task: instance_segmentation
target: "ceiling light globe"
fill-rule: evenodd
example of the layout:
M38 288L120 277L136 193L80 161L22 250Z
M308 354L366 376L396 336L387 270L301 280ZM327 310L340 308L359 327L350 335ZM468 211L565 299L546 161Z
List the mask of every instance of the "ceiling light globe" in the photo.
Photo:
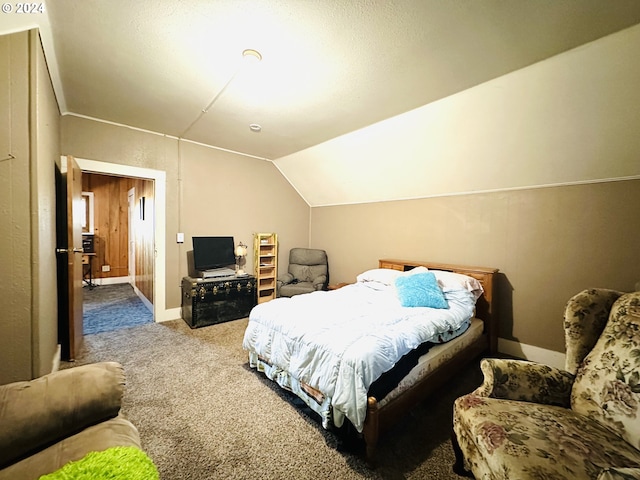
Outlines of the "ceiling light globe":
M254 63L258 62L262 60L262 56L257 50L251 49L245 49L242 53L244 59L249 62Z

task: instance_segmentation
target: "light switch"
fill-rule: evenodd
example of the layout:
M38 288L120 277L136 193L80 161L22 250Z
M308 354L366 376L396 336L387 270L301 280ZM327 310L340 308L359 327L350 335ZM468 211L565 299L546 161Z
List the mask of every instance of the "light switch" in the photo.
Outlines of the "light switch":
M176 242L179 243L184 243L184 233L177 233L176 238Z

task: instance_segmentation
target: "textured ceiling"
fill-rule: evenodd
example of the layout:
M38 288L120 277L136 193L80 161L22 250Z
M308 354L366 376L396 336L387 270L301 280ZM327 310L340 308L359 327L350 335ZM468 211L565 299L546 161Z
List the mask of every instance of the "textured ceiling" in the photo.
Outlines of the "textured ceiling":
M440 99L640 22L640 0L393 0L200 0L50 0L46 2L51 35L44 38L48 59L62 111L166 134L267 159L275 159ZM264 60L251 66L242 61L241 52L248 47L260 51ZM262 133L252 133L248 127L252 122L262 125ZM214 100L210 110L202 112Z

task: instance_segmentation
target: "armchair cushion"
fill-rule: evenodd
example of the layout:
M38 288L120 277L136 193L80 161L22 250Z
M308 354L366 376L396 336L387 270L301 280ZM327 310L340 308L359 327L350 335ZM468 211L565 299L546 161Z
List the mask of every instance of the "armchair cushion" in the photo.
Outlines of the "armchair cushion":
M477 479L552 479L557 480L596 479L604 467L628 467L640 465L640 451L634 448L611 430L569 409L557 406L481 397L474 394L470 394L457 399L454 405L454 431L463 454L465 468L472 471Z
M277 281L279 284L278 286L289 284L294 280L294 278L292 274L288 273L280 275L277 277Z
M60 480L79 479L104 480L124 479L133 480L159 480L158 470L150 458L140 448L117 446L100 451L94 451L77 461L68 463L60 469L49 474L43 476L38 480Z
M80 460L89 453L95 451L102 451L114 446L129 446L141 448L141 444L138 432L132 423L119 414L118 416L91 426L71 436L65 438L54 444L0 470L0 480L35 479L41 476L55 471L61 468L69 462Z
M304 282L313 283L316 278L321 275L325 275L326 269L322 266L315 265L311 265L289 264L289 272L294 278L300 282Z
M120 409L124 386L124 374L121 366L113 361L77 367L52 373L31 381L17 382L0 386L0 467L5 466L30 453L107 419L116 417Z
M35 479L60 469L68 463L80 460L90 452L104 450L116 446L141 447L139 434L135 426L122 416L120 409L124 386L124 373L121 365L114 362L102 362L68 369L49 374L31 381L19 382L0 386L0 480Z

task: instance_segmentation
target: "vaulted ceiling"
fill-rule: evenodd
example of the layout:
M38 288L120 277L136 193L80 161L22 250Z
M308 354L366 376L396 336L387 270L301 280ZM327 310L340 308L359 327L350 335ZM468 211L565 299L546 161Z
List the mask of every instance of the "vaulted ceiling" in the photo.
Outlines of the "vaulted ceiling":
M148 130L273 160L448 96L636 24L640 22L640 1L628 0L284 0L48 0L45 14L29 19L41 26L50 70L62 113L79 115ZM243 62L243 50L256 49L262 56L261 62ZM7 22L19 21L4 14L1 26L8 31ZM250 130L250 123L262 126L259 134Z

